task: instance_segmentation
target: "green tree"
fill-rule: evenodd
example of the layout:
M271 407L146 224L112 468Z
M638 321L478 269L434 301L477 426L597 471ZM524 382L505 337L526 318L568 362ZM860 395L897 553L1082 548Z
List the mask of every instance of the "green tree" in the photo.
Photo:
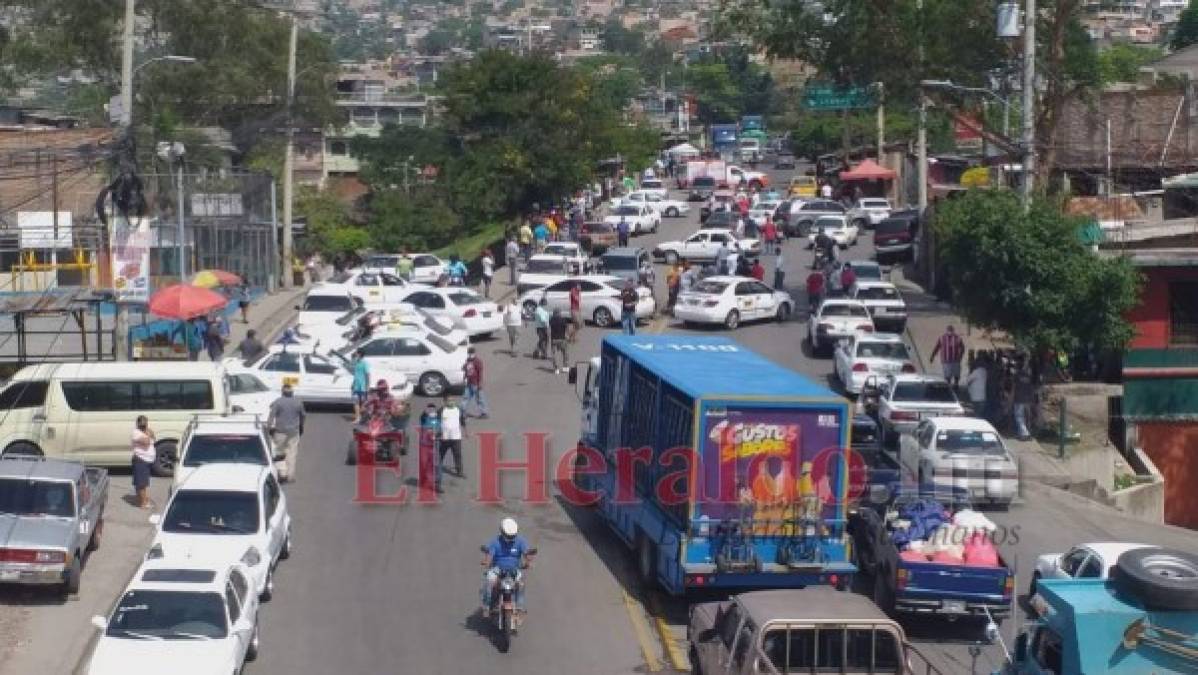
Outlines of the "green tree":
M735 83L726 63L693 64L686 70L686 86L694 94L698 110L698 115L703 124L724 123L735 121L742 111L743 98L741 89Z
M300 189L296 195L295 208L295 215L306 223L305 236L301 241L305 252L317 251L330 254L341 254L350 253L370 247L370 236L366 229L358 225L352 220L349 208L332 194L305 187Z
M1198 0L1190 0L1189 4L1181 13L1170 43L1170 48L1175 51L1179 50L1194 44L1198 44Z
M1134 45L1127 43L1117 43L1097 53L1097 59L1100 79L1104 83L1133 82L1137 80L1140 68L1161 58L1164 54L1160 48Z
M411 250L431 250L440 248L462 238L466 233L460 218L436 192L415 189L410 195L398 190L387 190L374 193L369 202L370 217L367 226L373 245L382 250L394 251Z
M601 35L606 50L613 53L634 56L640 55L646 48L646 39L644 31L637 29L627 29L619 18L613 17L604 24Z
M1021 346L1032 350L1055 349L1074 350L1081 347L1121 349L1135 333L1125 316L1138 302L1140 276L1126 260L1099 257L1082 244L1079 234L1085 220L1063 215L1057 204L1043 200L1036 201L1026 213L1016 195L1005 190L975 190L938 208L934 223L938 251L949 276L955 305L973 326L1006 331Z

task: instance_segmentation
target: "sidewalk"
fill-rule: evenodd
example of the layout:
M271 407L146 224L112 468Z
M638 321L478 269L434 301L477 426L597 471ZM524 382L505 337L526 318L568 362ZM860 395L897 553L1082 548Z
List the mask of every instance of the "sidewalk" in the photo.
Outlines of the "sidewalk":
M967 352L971 349L994 349L996 344L976 329L969 329L964 319L954 313L953 308L947 303L939 301L916 283L905 278L901 267L897 266L893 269L891 280L900 290L906 302L909 316L906 331L907 338L914 351L922 371L939 374L938 364L928 364L928 355L948 324L952 324L965 343ZM1034 481L1057 485L1068 483L1074 480L1067 461L1057 458L1055 449L1047 449L1036 440L1022 441L1013 437L1004 437L1004 443L1017 454L1021 467L1021 475Z

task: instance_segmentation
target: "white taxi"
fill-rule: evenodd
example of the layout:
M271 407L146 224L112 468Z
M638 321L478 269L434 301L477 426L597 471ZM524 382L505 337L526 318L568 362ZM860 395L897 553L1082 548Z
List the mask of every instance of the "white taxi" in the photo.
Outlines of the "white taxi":
M223 563L238 562L246 567L254 591L261 600L270 600L274 591L273 574L278 562L291 554L291 521L285 496L273 467L239 463L211 463L195 468L186 479L176 487L162 515L151 515L151 521L158 529L147 556L178 560L213 561Z
M787 320L793 312L794 302L788 293L776 291L753 278L733 276L712 276L702 280L688 291L679 294L674 307L674 317L688 324L721 324L730 329L736 329L741 322L760 319L774 319L780 322Z
M556 309L568 314L570 310L569 294L572 287L577 284L580 289L580 310L584 320L590 320L598 327L608 327L618 322L622 314L622 303L620 295L625 287L626 279L608 275L585 275L558 281L543 288L530 290L520 296L517 301L520 305L525 319L531 319L539 302L544 298L548 311ZM652 318L656 310L655 301L649 289L637 285L638 300L635 314L638 320Z
M821 228L825 234L833 239L839 248L844 249L857 244L859 234L858 226L848 221L847 217L843 215L820 215L814 222L808 235L808 248L813 248Z
M466 331L470 337L488 337L493 333L502 329L502 316L496 304L470 289L459 287L439 287L413 291L402 300L432 315L453 320L456 326Z
M238 562L222 563L176 559L155 558L142 563L109 616L94 616L90 622L100 633L88 661L87 675L146 675L169 672L210 673L238 673L247 661L253 661L259 653L258 597L251 587L247 568Z
M279 393L285 384L290 384L296 398L307 404L349 406L354 404L352 393L353 372L349 361L339 352L332 352L326 355L318 353L312 348L276 345L268 349L265 355L248 364L236 358L226 359L224 363L230 374L251 373L274 391ZM412 395L413 387L402 371L383 368L372 372L372 379L387 379L395 398L406 400Z
M413 288L414 284L403 279L391 272L357 269L340 273L317 285L313 289L328 289L337 288L344 289L356 298L369 307L382 304L399 302Z
M347 359L360 349L369 366L372 380L387 379L390 385L392 377L401 376L408 381L416 383L416 387L424 396L433 397L441 396L451 387L464 385L464 367L467 356L467 348L457 345L434 334L407 330L392 331L381 330L364 339L345 348L331 356Z
M862 388L870 377L875 377L879 382L892 373L916 373L908 347L901 336L889 334L877 334L865 332L856 334L850 338L839 340L834 353L834 372L848 394L861 394Z
M827 348L831 348L840 338L850 338L859 332L875 333L874 324L865 305L860 301L838 298L824 299L819 308L809 316L807 336L813 351L817 353Z

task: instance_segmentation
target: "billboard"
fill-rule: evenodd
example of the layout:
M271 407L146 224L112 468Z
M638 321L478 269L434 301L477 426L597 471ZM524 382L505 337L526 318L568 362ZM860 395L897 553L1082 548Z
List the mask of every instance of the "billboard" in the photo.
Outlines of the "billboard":
M112 220L112 274L114 295L118 302L147 302L149 295L149 258L151 237L148 219L139 216L131 221L118 214Z

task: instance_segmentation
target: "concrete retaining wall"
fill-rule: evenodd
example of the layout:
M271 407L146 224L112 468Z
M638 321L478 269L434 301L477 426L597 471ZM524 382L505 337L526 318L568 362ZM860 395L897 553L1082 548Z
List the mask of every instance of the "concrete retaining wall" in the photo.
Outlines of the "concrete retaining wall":
M1165 517L1165 480L1153 462L1141 448L1133 448L1128 455L1128 462L1137 474L1137 484L1121 490L1114 491L1111 495L1115 507L1124 512L1131 517L1156 524L1163 524Z

